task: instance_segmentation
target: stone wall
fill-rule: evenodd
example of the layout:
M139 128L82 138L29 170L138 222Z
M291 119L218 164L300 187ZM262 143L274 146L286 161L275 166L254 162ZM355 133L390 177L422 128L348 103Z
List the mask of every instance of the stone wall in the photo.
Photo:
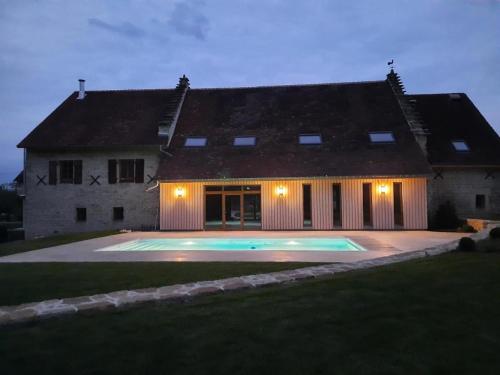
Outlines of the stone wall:
M500 171L493 174L494 178L484 178L488 175L484 169L472 169L447 169L439 171L443 178L437 177L429 179L428 186L428 206L431 217L439 205L447 200L451 201L455 206L458 216L463 219L470 218L493 219L500 218ZM476 208L476 194L484 194L486 199L484 209L480 209Z
M146 193L147 188L155 185L156 181L149 182L148 175L155 176L159 161L159 152L157 148L146 148L142 150L120 150L68 152L55 153L27 151L25 174L24 225L26 238L66 233L119 229L147 229L156 227L158 222L159 188ZM144 183L108 183L108 159L144 159ZM65 184L49 185L49 160L82 160L82 184ZM76 220L76 207L85 207L87 211L87 219L83 223ZM113 207L124 207L124 219L120 221L113 221ZM38 182L37 176L45 176L46 185ZM91 176L99 176L99 184L93 183Z

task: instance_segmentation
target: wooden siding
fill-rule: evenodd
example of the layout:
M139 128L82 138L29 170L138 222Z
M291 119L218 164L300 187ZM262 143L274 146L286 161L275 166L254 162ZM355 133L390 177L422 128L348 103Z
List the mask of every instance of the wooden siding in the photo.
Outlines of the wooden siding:
M427 205L426 178L375 179L323 179L281 180L238 180L160 183L160 229L165 230L204 230L204 185L261 185L262 230L303 230L303 213L302 184L311 184L312 200L311 204L312 214L312 228L306 229L321 230L333 230L333 210L332 183L341 183L342 217L342 228L334 228L351 230L368 229L390 230L394 228L393 197L393 182L402 182L404 229L427 229ZM362 192L362 183L372 183L372 208L373 228L363 228ZM286 189L285 196L281 197L275 192L280 185ZM177 197L176 188L183 188L184 197ZM378 191L381 185L387 186L387 191L384 195Z

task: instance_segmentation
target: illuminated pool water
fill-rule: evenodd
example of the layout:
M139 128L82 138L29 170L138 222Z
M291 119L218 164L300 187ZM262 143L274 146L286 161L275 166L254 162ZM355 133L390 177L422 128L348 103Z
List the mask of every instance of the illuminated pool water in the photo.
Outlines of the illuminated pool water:
M205 250L214 251L367 251L363 247L347 238L336 237L334 238L175 238L153 239L140 239L126 242L97 250L98 251L201 251Z

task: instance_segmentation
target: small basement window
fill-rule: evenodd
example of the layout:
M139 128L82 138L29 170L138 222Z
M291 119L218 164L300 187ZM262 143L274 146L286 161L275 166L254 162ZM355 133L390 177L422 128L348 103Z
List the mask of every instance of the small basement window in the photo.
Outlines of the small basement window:
M299 135L299 144L306 145L310 145L321 144L322 142L322 138L320 134L302 134L304 135Z
M234 140L233 145L236 146L255 146L256 142L256 137L252 136L242 136L240 137L235 137Z
M113 207L113 220L118 221L120 221L124 219L124 208L122 207Z
M465 141L461 140L456 140L451 142L455 150L459 152L465 152L470 151L470 149L468 145Z
M205 137L187 137L184 145L186 147L205 147L207 143L207 138Z
M390 131L386 131L388 132L370 132L369 135L371 143L394 143L395 141L394 134Z
M476 209L485 209L486 205L486 198L484 194L477 194L476 196L475 203Z
M81 222L85 222L87 218L86 208L76 208L76 221Z

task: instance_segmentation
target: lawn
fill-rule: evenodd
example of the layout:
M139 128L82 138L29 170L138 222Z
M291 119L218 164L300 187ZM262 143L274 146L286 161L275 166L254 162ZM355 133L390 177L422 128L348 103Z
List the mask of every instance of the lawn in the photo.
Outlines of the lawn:
M120 290L162 286L197 281L208 280L259 273L265 273L314 265L314 263L258 262L135 262L121 263L109 262L105 263L83 262L80 263L0 263L0 306L17 304L59 298L80 296Z
M452 253L389 266L340 274L329 280L314 280L282 287L265 288L232 294L203 297L186 304L149 304L128 310L118 310L69 316L16 326L0 328L0 353L2 372L6 374L89 374L93 373L122 374L412 374L500 374L500 297L500 253Z
M17 241L2 243L0 245L0 256L4 256L39 249L61 245L84 240L118 234L119 232L115 230L104 231L80 233L60 235L46 237L37 239Z

